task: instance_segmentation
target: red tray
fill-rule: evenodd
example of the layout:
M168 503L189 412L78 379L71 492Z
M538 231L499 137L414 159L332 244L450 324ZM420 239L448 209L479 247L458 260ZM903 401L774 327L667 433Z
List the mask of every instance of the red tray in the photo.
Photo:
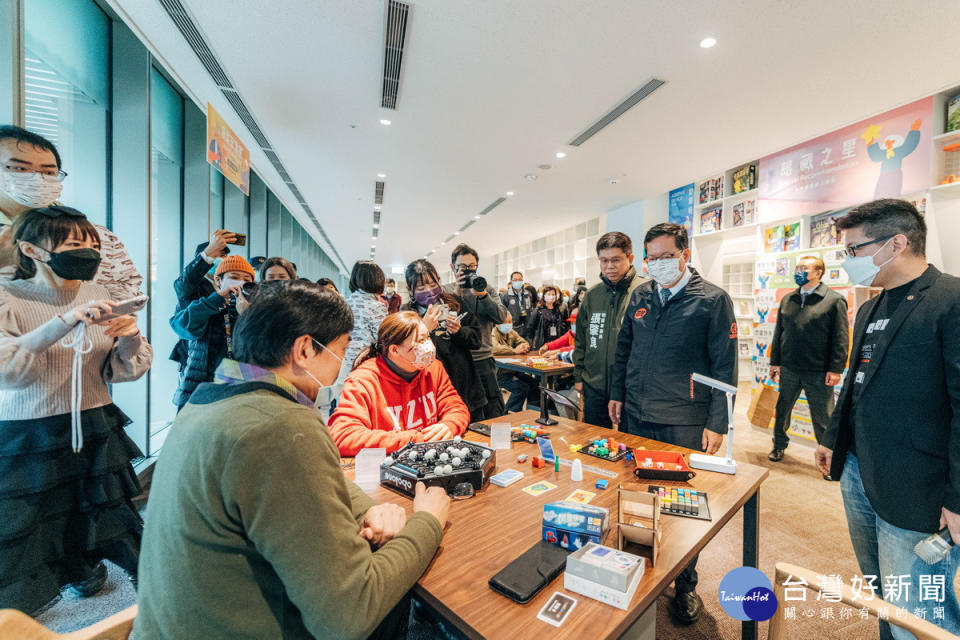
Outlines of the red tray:
M633 451L635 466L634 473L638 479L652 479L685 482L695 477L696 473L687 464L682 453L670 451L635 449ZM653 461L653 468L641 466L647 457ZM662 462L664 466L663 470L656 467L658 462ZM678 464L681 468L677 469Z

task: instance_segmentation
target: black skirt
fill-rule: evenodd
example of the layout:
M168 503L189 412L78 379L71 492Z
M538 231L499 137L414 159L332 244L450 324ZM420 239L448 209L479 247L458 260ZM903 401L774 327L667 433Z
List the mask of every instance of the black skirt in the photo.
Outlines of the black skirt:
M142 490L130 462L144 455L123 430L131 421L118 407L110 405L81 412L81 420L84 437L83 449L77 454L72 451L70 414L64 414L41 419L0 421L0 608L13 608L30 613L53 599L65 585L88 579L101 559L109 559L132 575L136 573L143 522L131 501Z

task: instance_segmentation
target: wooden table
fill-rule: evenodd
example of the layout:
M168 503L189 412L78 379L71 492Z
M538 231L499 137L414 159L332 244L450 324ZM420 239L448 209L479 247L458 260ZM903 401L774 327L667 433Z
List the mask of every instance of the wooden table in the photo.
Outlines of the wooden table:
M620 479L610 479L607 491L593 487L599 476L585 470L583 482L571 482L569 467L534 469L529 462L517 463L518 454L537 455L537 446L525 442L513 443L512 449L497 451L497 471L515 468L526 474L521 480L505 488L490 485L473 498L451 503L449 522L441 548L413 592L470 638L534 637L537 633L549 633L550 637L619 638L652 605L674 579L736 513L743 507L743 565L756 567L758 559L758 488L769 473L765 468L739 462L736 476L700 471L690 484L696 490L708 493L712 522L671 516L662 516L662 546L656 566L648 566L629 609L624 611L563 589L563 576L557 578L526 605L517 604L491 590L487 583L490 578L541 538L542 505L565 498L579 487L597 493L591 504L608 508L614 521L617 514L617 483L637 482L630 462L609 463L587 455L569 454L568 444L578 444L611 434L610 430L562 418L550 429L554 447L561 458L579 457L586 465L603 467L620 473ZM578 599L578 604L559 630L535 617L553 593L560 590ZM631 447L689 452L689 450L619 432L616 438ZM379 502L391 502L412 510L412 500L379 486L371 495ZM537 413L528 410L487 422L532 423ZM521 489L543 479L558 487L534 498ZM758 636L756 622L743 622L742 637L752 640ZM603 543L616 547L616 534L611 529ZM464 438L481 442L487 439L468 431ZM702 557L700 563L710 563L710 557ZM674 484L651 480L650 484Z
M529 354L515 355L495 356L495 364L498 369L521 373L539 378L541 382L541 386L552 389L551 382L554 379L572 373L574 368L573 364L557 363L547 367L541 368L534 367L525 363L532 357L536 357ZM504 360L522 360L522 362L510 362Z

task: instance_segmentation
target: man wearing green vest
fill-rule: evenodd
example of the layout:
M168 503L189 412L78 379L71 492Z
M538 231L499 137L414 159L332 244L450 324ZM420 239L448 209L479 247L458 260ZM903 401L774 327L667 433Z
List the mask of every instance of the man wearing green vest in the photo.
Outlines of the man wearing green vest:
M633 264L634 257L631 239L621 232L607 232L597 241L596 249L600 265L602 282L592 287L585 295L577 318L573 358L575 387L583 395L584 423L612 428L608 408L610 397L610 372L614 364L618 336L624 317L625 309L633 290L645 280L638 277Z

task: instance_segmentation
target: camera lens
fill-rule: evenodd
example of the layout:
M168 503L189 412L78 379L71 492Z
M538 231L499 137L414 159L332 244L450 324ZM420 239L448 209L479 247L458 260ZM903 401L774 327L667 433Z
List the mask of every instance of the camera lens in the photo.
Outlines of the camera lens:
M258 283L252 282L247 282L242 285L242 289L244 296L248 298L256 292L258 288Z
M488 285L486 279L481 276L474 276L472 280L471 285L472 289L476 292L482 292L486 290Z

